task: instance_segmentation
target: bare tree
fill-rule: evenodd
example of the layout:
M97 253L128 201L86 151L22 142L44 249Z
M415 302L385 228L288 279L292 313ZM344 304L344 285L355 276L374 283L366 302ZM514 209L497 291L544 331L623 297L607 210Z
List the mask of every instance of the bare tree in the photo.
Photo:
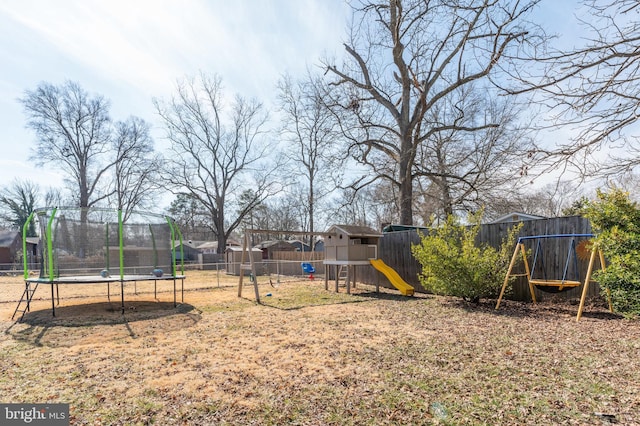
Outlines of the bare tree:
M349 153L373 171L355 183L356 189L379 179L389 180L397 187L401 224L413 224L414 181L421 175L443 175L423 167L418 160L428 145L452 132L469 135L501 126L490 117L476 116L476 120L461 120L466 114L451 98L453 94L471 85L491 96L490 78L506 67L514 67L527 43L541 42L544 38L534 38L535 27L525 21L527 15L539 1L403 0L389 0L377 2L367 2L356 8L349 42L345 44L348 60L342 68L329 61L325 62L327 73L333 77L333 84L341 88L340 95L327 101L341 120L343 133L351 142Z
M638 17L640 5L637 0L583 0L583 4L587 9L588 20L582 21L585 45L569 49L550 49L536 53L532 66L513 71L512 76L517 79L519 84L526 84L526 88L512 88L511 93L536 92L539 102L550 110L546 123L541 126L556 132L563 126L570 134L570 138L553 146L541 146L532 153L531 161L541 163L547 167L540 168L540 173L544 173L550 169L576 168L585 177L607 177L623 175L636 168L640 163L640 141L634 126L638 121L638 107L640 103L640 21Z
M326 211L327 220L331 220L335 223L345 223L364 226L372 226L371 217L366 213L370 211L370 199L366 196L367 188L357 192L349 188L341 189L333 202L339 207L331 211Z
M69 205L69 202L65 202L65 196L61 188L55 187L49 187L46 191L44 195L44 202L42 206L58 206Z
M261 204L254 209L251 214L251 222L247 223L248 227L260 229L285 230L293 231L302 229L300 214L303 210L299 198L285 196L279 197L275 197ZM279 235L275 234L256 234L253 236L255 243L274 238L291 238L291 235Z
M164 123L167 137L171 143L170 154L166 159L167 168L164 178L168 185L180 192L185 192L196 198L209 215L218 241L218 249L221 254L225 248L227 239L251 210L280 188L279 180L273 176L278 169L277 160L266 165L269 155L274 149L263 138L267 115L262 105L254 100L248 101L238 95L230 104L224 102L221 79L201 73L198 78L186 79L178 83L175 96L168 102L154 101L157 110ZM253 198L249 200L243 199L243 206L239 208L239 197L246 188L252 188ZM230 113L226 115L226 108L230 108Z
M303 231L315 232L316 210L320 202L337 187L342 169L336 152L338 132L338 125L332 113L325 106L324 99L327 88L321 78L308 74L305 80L294 81L291 76L285 75L278 84L280 109L282 113L282 136L287 145L283 153L288 160L292 178L300 178L299 184L295 186L298 190L302 189L305 194L303 202L304 216Z
M430 122L442 121L442 116L456 115L452 119L456 127L434 133L419 146L414 167L415 180L425 181L425 186L430 188L423 196L428 199L432 205L431 212L442 219L455 213L464 213L476 211L488 203L517 177L521 176L521 159L532 145L533 140L527 136L527 129L519 126L520 109L515 103L513 98L494 97L470 84L452 92L449 96L427 114L426 119ZM476 123L484 121L495 124L472 132L460 131L462 127L470 128Z
M89 94L76 82L68 81L59 86L42 82L34 91L26 91L24 97L20 99L27 115L27 126L35 132L38 141L32 158L40 165L50 165L66 174L66 180L76 205L83 209L81 219L86 217L85 209L111 201L118 208L124 210L127 214L151 199L153 173L157 165L153 157L153 143L149 135L148 125L141 119L133 117L113 125L109 113L110 103L102 96Z
M514 188L509 191L503 191L501 195L496 194L493 198L491 203L487 203L484 211L484 215L487 220L491 220L512 212L521 212L548 217L555 217L567 215L571 210L571 206L581 202L585 197L583 193L575 182L567 181L559 181L561 182L550 183L540 188L534 189L530 189L525 191L519 188Z
M37 143L33 159L40 165L50 164L66 173L79 207L83 208L90 207L107 198L109 194L103 190L105 186L108 173L113 164L104 160L110 150L111 122L109 115L109 103L104 97L87 93L78 83L68 81L59 86L42 82L34 91L26 91L24 97L20 99L28 118L27 125L36 133Z
M115 123L114 134L112 140L112 151L114 166L114 178L112 182L113 187L111 191L114 201L110 205L116 205L118 209L123 211L123 217L125 221L135 209L144 208L152 203L158 191L158 177L161 161L154 151L153 142L149 133L149 125L143 120L133 116L124 121Z
M327 216L326 220L330 223L346 223L367 226L379 229L388 224L397 223L399 209L396 203L396 199L393 195L393 187L388 181L379 181L357 191L350 188L344 188L337 195L333 201L334 208L327 211Z
M0 219L13 229L21 231L31 213L36 209L40 190L38 185L32 181L26 180L15 179L11 184L0 191ZM32 221L26 235L32 237L36 235L35 221Z

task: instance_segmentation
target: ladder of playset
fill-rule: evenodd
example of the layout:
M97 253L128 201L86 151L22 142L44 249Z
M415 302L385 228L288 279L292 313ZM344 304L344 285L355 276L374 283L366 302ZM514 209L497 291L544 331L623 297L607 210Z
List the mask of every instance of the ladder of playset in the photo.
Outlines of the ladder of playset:
M25 289L19 302L11 318L13 320L16 315L20 313L21 315L18 321L22 321L23 318L26 312L30 310L31 301L36 290L38 286L38 282L33 285L29 282L26 282ZM23 309L21 308L24 303L25 305Z
M338 286L341 280L344 284L344 286L346 286L347 280L349 277L348 265L341 265L340 266L337 273L337 280Z

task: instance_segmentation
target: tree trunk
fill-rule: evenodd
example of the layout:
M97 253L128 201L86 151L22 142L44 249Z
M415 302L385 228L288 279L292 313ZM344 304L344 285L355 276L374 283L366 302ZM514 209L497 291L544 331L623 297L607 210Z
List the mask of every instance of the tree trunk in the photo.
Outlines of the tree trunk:
M399 196L400 224L405 225L413 225L413 181L412 170L414 158L413 152L414 150L411 141L411 135L405 130L401 143L401 148L399 166Z

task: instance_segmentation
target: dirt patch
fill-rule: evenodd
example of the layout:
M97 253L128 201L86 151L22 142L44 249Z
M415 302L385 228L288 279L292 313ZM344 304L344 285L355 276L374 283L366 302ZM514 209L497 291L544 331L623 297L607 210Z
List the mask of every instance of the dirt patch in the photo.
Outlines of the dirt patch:
M164 425L241 424L369 425L398 424L605 424L611 420L628 425L640 424L640 324L610 314L598 303L588 306L580 323L575 321L576 306L569 304L527 304L506 301L497 312L493 300L471 305L457 299L418 295L410 299L388 289L376 294L371 287L359 285L352 295L324 290L323 281L296 281L274 286L265 281L258 287L264 304L255 304L252 287L246 287L242 298L237 297L237 276L217 287L216 275L187 274L185 301L174 308L172 290L163 289L155 299L152 290L142 288L126 294L127 308L122 315L118 299L109 303L103 289L88 287L94 294L77 294L81 288L61 289L62 299L55 318L51 314L47 291L20 324L9 320L16 303L0 302L0 316L4 332L0 344L0 401L5 402L70 402L73 424L123 425L156 423ZM11 285L20 292L23 284L0 282L0 296Z

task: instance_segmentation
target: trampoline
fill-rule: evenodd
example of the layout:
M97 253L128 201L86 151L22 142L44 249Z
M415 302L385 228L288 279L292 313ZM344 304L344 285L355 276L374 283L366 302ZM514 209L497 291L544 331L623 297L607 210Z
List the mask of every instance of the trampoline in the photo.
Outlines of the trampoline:
M51 286L51 314L55 316L56 301L59 305L59 285L103 284L107 286L107 298L111 300L110 285L120 283L121 311L125 313L125 284L146 281L154 283L154 298L157 298L157 282L173 282L173 307L177 306L178 281L180 281L181 301L184 302L184 255L177 256L176 249L182 250L182 237L178 228L170 217L150 213L132 212L125 216L122 211L110 209L42 208L33 212L23 227L23 244L25 289L12 318L21 313L20 320L30 309L31 300L39 285ZM39 223L40 235L38 250L40 269L38 277L30 277L28 267L26 234L31 222L36 219ZM177 258L181 259L177 265Z

